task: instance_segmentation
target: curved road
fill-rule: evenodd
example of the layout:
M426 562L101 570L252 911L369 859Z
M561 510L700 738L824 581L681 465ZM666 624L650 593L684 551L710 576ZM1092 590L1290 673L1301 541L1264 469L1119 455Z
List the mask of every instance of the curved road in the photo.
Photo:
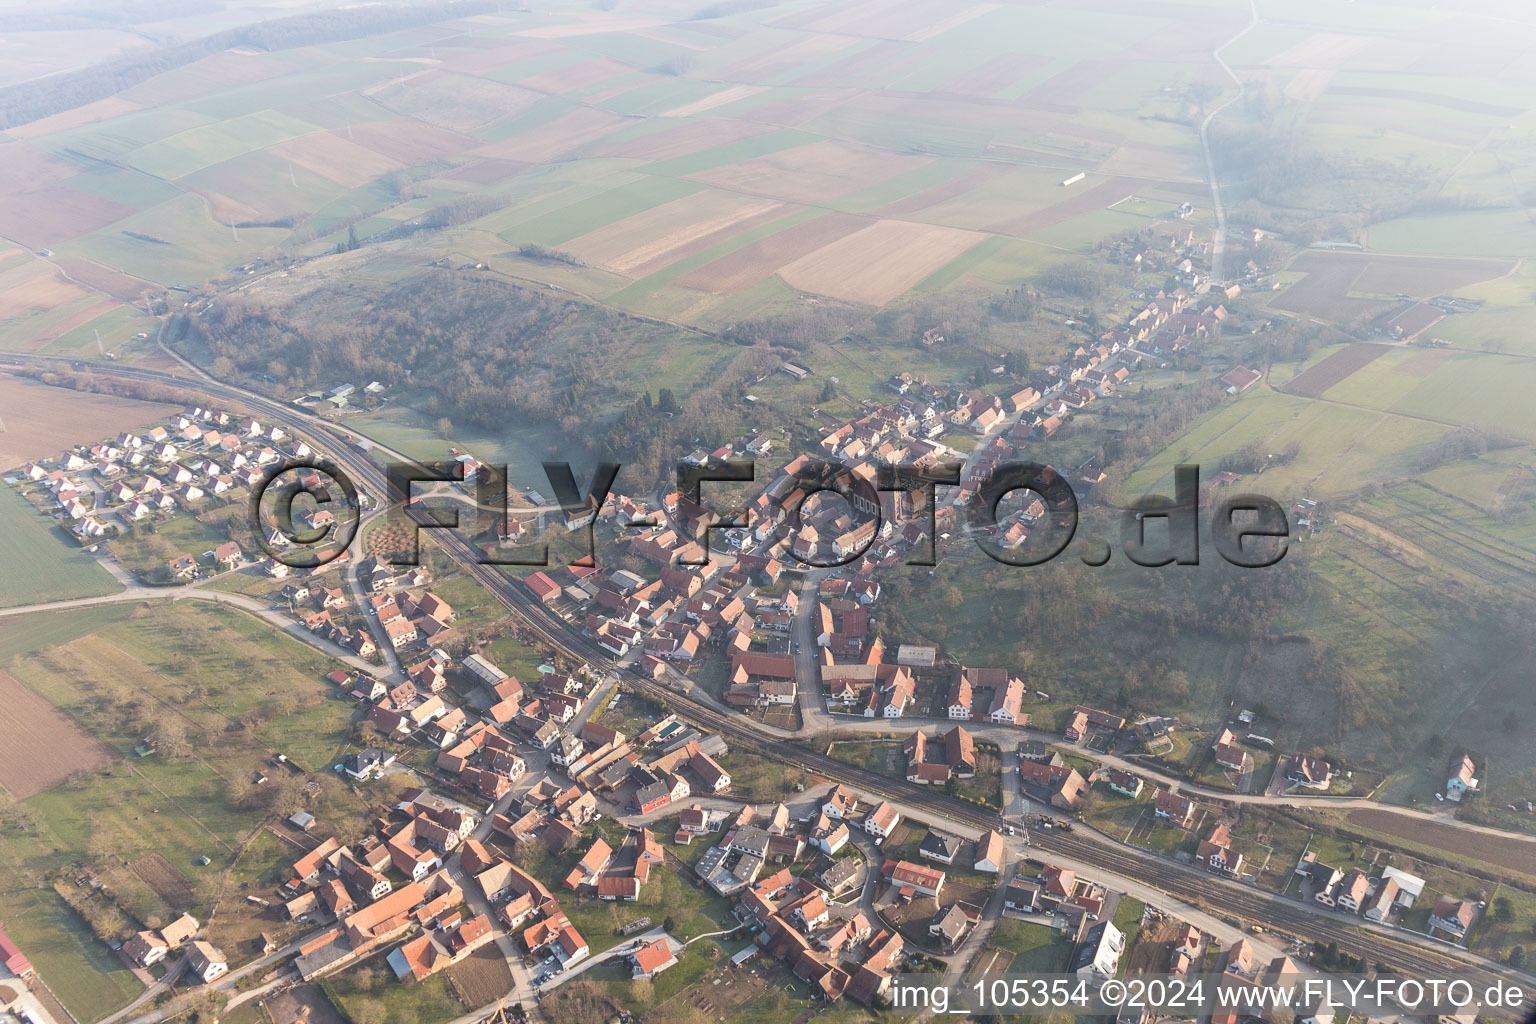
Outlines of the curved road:
M22 615L67 610L96 605L140 601L150 602L192 600L208 601L230 605L255 614L276 628L300 641L361 672L388 679L388 673L381 667L358 657L354 652L313 634L299 622L259 600L240 593L209 590L196 585L175 587L158 587L129 582L122 591L113 594L0 609L0 619Z

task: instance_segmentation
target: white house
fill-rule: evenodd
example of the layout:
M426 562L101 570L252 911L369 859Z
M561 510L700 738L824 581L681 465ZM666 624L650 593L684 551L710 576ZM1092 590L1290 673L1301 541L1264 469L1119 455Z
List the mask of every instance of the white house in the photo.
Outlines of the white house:
M200 940L192 943L187 954L187 962L189 967L205 984L213 981L228 971L227 961L222 953L210 943Z
M1111 922L1105 921L1093 926L1072 959L1071 972L1083 977L1112 978L1118 973L1119 960L1125 946L1124 934Z
M899 823L901 819L899 811L888 801L884 801L867 815L863 824L865 832L880 840L887 838Z

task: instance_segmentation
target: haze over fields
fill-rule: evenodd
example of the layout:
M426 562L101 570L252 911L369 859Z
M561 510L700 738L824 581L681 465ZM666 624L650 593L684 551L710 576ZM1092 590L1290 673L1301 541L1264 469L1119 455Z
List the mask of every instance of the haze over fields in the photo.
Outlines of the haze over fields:
M155 990L97 939L191 906L205 912L284 884L291 835L257 788L283 746L327 781L281 804L329 812L350 836L394 797L329 767L378 742L442 784L438 743L379 731L361 677L376 669L392 691L434 658L488 651L529 684L570 671L565 641L745 722L772 742L906 781L921 773L859 720L893 715L872 667L918 669L905 718L969 720L970 668L1021 679L1025 713L1097 787L1082 814L1118 845L1192 859L1205 836L1161 832L1147 792L1118 805L1102 794L1115 758L1226 797L1259 886L1292 895L1290 867L1305 851L1369 872L1414 855L1444 871L1431 888L1513 887L1516 917L1461 940L1475 956L1505 962L1536 920L1536 872L1526 859L1536 797L1536 401L1536 12L1530 4L1283 0L446 0L352 5L316 0L13 0L0 6L0 605L30 613L0 619L0 683L30 741L0 761L0 864L39 884L0 897L0 922L18 919L55 977L88 949L94 973L64 1000L79 1021L96 1021ZM429 582L398 583L416 620L427 591L450 612L403 642L364 574L408 542L369 510L353 558L317 587L278 568L245 514L263 465L309 453L304 423L350 459L478 460L507 467L516 525L473 535L471 551L521 550L553 514L544 461L623 464L597 532L599 565L634 577L630 590L563 569L474 570L431 547ZM804 454L873 472L879 462L959 464L960 488L941 493L937 565L908 563L924 534L905 520L870 532L823 496L809 504L823 551L852 552L846 587L768 536L714 533L715 550L793 566L784 583L729 574L755 620L724 622L706 588L668 560L704 523L675 500L678 461L752 457L756 478L710 491L717 508L750 504ZM1015 492L987 528L963 511L1004 462L1049 464L1082 506L1074 541L1050 564L1022 567L982 552L1037 553L1061 524ZM1134 511L1199 465L1200 564L1133 565ZM1288 520L1284 559L1252 570L1217 555L1209 510L1240 492L1271 497ZM443 1024L425 1008L445 987L415 1004L349 979L336 997L352 1024ZM1007 814L1015 744L987 733L984 770L944 789L953 800ZM175 869L160 869L141 786L120 767L142 763L177 822ZM497 969L454 975L453 1016L507 990ZM263 918L250 902L224 934L254 961ZM1241 816L1286 792L1356 800ZM637 734L666 704L644 709L587 711ZM1447 776L1468 757L1478 797L1446 802ZM697 935L730 911L713 898L679 913ZM682 595L664 614L629 594L659 579ZM1080 704L1120 722L1108 735L1073 735ZM160 711L181 708L183 734L230 737L228 747L161 734ZM104 921L85 918L98 873L120 897ZM738 658L794 656L767 688ZM732 761L743 791L783 799L757 768ZM552 879L574 869L557 843L528 861ZM1320 788L1288 776L1292 756L1331 768ZM1150 717L1177 724L1166 747L1135 730ZM1236 770L1214 759L1242 736L1249 752ZM780 603L792 577L816 616ZM213 882L183 878L207 845ZM1466 836L1507 829L1476 858ZM611 900L580 919L617 927ZM1006 708L979 728L1025 728Z

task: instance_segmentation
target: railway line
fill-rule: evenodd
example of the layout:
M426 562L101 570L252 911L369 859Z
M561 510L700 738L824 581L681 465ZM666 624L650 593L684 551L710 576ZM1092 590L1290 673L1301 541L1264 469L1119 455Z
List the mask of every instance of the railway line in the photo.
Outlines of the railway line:
M1264 926L1268 930L1337 945L1341 950L1412 977L1463 977L1483 986L1499 980L1529 983L1528 976L1396 939L1350 922L1347 918L1131 849L1095 833L1032 832L1033 847L1046 854L1054 852L1102 866L1110 874L1139 879L1183 902ZM631 676L627 684L667 706L679 716L715 732L738 748L750 749L795 768L980 829L997 828L1000 818L943 794L763 736L741 716L722 711L654 681ZM368 494L385 495L385 471L357 445L358 435L274 400L228 385L135 367L89 365L83 371L164 385L241 405L313 441ZM609 654L565 623L494 566L482 564L479 549L453 532L429 529L422 534L520 618L544 643L580 661L604 663ZM72 361L48 357L0 355L0 366L77 368Z
M1422 973L1425 977L1461 974L1468 966L1456 958L1396 942L1318 912L1280 896L1267 894L1156 858L1134 852L1111 841L1052 831L1030 833L1033 846L1043 853L1055 852L1104 867L1109 872L1142 880L1188 904L1207 907L1276 930L1327 942L1338 942L1340 949L1376 962L1387 962L1409 973ZM739 745L749 745L793 767L920 808L979 829L997 828L998 816L977 812L973 806L921 787L808 751L768 744L726 714L678 695L656 683L635 684L640 691L667 700L677 713L723 734Z

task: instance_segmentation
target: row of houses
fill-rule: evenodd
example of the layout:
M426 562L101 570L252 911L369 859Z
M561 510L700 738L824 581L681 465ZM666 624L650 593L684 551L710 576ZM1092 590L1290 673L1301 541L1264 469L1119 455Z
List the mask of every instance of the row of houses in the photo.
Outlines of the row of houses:
M191 406L176 416L143 432L123 432L111 441L77 446L48 461L25 463L20 472L22 479L44 485L54 507L73 524L70 529L85 543L107 538L155 516L191 508L206 497L224 495L241 488L256 488L286 455L271 445L287 437L283 428ZM314 454L299 440L290 454L299 459Z
M182 914L179 918L158 929L139 931L122 944L122 953L139 966L147 968L161 962L174 952L184 951L187 968L205 984L214 981L228 971L227 959L217 947L206 941L195 938L201 927L197 919L188 914Z
M1056 916L1065 923L1069 934L1079 936L1103 915L1109 892L1102 884L1079 876L1074 869L1045 863L1034 876L1017 875L1004 886L1003 905L1005 910L1025 914L1042 913Z
M1424 880L1395 868L1387 868L1381 876L1373 878L1358 868L1346 872L1321 862L1304 860L1297 868L1310 882L1314 901L1324 906L1361 915L1367 920L1376 923L1389 923L1398 911L1412 907L1424 890ZM1445 897L1436 902L1429 919L1430 927L1458 940L1464 937L1476 915L1476 905L1469 901Z
M443 867L445 859L465 842L479 822L473 810L422 789L403 790L390 816L375 823L375 831L349 847L331 836L292 863L290 879L283 886L285 912L296 921L323 920L332 924L301 945L293 965L306 981L335 972L420 929L423 934L389 955L388 962L402 980L420 980L471 951L489 938L489 922L462 916L463 892ZM391 879L392 873L407 880L397 887Z
M892 976L903 965L904 940L893 930L878 926L854 906L835 905L829 892L808 875L795 876L786 868L744 887L734 910L738 919L757 926L756 943L763 953L780 960L819 997L831 1002L846 997L870 1007L889 990Z
M1020 679L999 668L970 668L959 666L955 670L950 684L946 711L948 719L985 721L990 723L1028 726L1031 716L1022 710L1026 688Z

